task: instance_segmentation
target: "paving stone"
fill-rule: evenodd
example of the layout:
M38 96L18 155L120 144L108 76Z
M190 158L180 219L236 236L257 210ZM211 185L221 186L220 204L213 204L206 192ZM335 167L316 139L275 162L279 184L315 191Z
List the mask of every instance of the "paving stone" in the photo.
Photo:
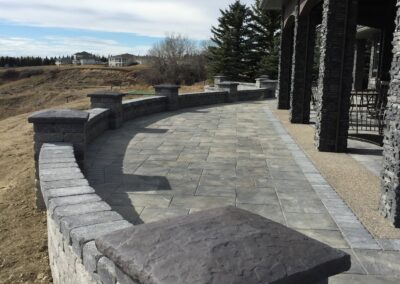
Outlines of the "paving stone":
M164 209L156 208L150 208L146 207L140 214L140 218L144 223L148 223L170 218L178 216L187 215L190 211L186 209L174 208L168 208Z
M237 203L258 204L279 204L278 198L276 194L276 192L274 188L253 188L255 189L249 188L237 188Z
M314 229L319 230L317 229L324 230L338 230L337 226L328 213L320 214L298 213L285 213L285 218L286 216L288 226L297 229Z
M205 209L233 205L235 204L235 197L216 197L200 196L178 195L173 197L170 207L172 208L199 209Z
M354 249L354 251L361 263L365 268L369 274L378 275L389 275L393 277L400 277L400 269L399 265L400 259L400 255L396 252L392 251L370 250L366 250Z
M236 197L236 190L235 186L228 186L230 185L224 186L210 186L200 185L195 192L196 195L203 196L219 196Z
M340 232L341 231L333 230L305 230L299 229L301 230L297 230L302 233L311 238L317 239L318 240L332 247L342 249L349 248L349 246L345 240Z
M355 284L395 284L400 283L400 278L391 276L381 276L369 275L349 274L341 274L329 278L329 284L350 284L348 283Z
M128 205L135 206L146 207L148 206L154 208L168 208L172 198L171 196L156 194L152 195L144 194L129 194L117 193L112 195L108 201L109 204L113 206L130 206Z
M251 212L279 223L286 225L286 222L279 204L268 204L262 205L250 204L238 203L237 206L239 208L244 209Z

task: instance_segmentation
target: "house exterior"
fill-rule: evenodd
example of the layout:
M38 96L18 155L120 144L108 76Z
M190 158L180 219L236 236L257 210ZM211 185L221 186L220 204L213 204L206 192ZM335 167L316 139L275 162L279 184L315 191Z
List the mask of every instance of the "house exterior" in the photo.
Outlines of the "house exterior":
M83 52L75 53L73 56L73 58L72 63L75 65L90 65L99 64L94 55L84 51Z
M55 65L59 66L64 65L68 65L72 64L72 60L69 58L60 58L56 60Z
M320 151L339 152L347 152L347 143L350 121L351 96L354 91L373 88L383 98L384 106L383 164L381 174L381 195L379 210L394 226L400 227L400 75L400 0L262 0L263 9L281 11L282 21L278 89L277 87L278 108L289 110L291 123L310 123L310 102L312 95L312 70L314 65L317 29L320 35L319 69L315 99L315 108L316 114L314 139L316 148Z
M109 68L110 67L122 67L131 65L135 63L136 63L135 56L131 54L126 53L124 54L112 56L109 56L108 61Z

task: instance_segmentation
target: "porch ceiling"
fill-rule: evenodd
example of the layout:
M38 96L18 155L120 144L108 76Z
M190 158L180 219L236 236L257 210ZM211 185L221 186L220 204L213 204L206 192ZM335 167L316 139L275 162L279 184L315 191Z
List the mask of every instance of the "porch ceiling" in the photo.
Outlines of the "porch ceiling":
M284 0L262 0L262 7L267 10L281 10Z

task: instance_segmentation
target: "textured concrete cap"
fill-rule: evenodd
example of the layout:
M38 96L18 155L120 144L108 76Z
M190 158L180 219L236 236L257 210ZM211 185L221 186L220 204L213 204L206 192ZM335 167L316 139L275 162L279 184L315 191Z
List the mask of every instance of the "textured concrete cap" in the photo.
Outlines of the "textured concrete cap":
M334 275L350 269L350 256L343 252L316 241L282 225L247 211L232 207L225 207L200 212L190 215L137 226L102 236L96 239L96 245L99 251L110 259L127 274L140 283L303 283L315 283Z
M98 92L91 93L87 95L88 97L105 98L117 98L125 96L125 95L126 94L117 92L109 91L96 91Z
M55 123L59 122L68 123L81 123L87 121L89 116L88 112L76 110L68 109L49 109L45 110L34 112L34 113L27 118L30 123Z

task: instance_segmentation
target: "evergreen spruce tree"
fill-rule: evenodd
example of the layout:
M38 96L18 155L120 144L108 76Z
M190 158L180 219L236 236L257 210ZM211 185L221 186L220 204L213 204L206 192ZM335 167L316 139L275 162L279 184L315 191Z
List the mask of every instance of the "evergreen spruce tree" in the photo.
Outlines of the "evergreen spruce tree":
M256 2L252 7L252 17L253 15L252 27L254 34L254 43L256 50L253 54L253 61L256 65L255 70L256 75L269 75L273 80L277 78L279 59L279 43L281 23L279 11L266 11L261 6L261 0L256 0Z
M220 74L226 75L231 80L247 80L251 79L251 72L249 72L248 65L251 61L249 58L249 52L252 48L249 44L251 43L252 33L251 24L252 16L252 12L246 5L242 4L237 0L225 10L220 10L221 16L218 20L219 23L217 27L212 27L212 31L213 35L211 39L213 44L209 47L208 54L208 64L210 76L214 76Z

